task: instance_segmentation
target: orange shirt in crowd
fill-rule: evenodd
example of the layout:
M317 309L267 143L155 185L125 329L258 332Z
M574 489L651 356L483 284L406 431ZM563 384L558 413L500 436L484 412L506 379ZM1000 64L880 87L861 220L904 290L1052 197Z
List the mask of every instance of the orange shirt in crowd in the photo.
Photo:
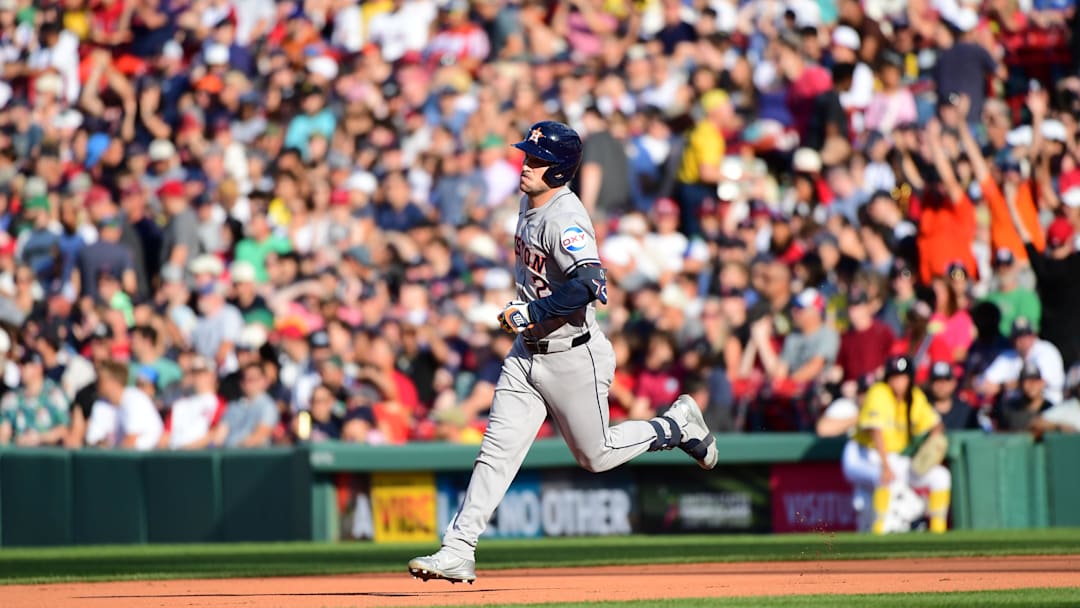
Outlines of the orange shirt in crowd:
M948 265L955 261L962 262L971 278L977 276L977 266L972 250L976 229L974 206L965 192L959 201L950 201L946 196L936 193L929 193L930 200L922 201L918 233L916 241L919 254L919 270L921 282L928 284L934 276L940 276L944 274Z
M991 221L991 243L993 252L1000 248L1007 248L1012 252L1014 259L1026 261L1028 257L1023 243L1014 225L1005 199L1001 190L992 177L988 177L979 184L990 211ZM1045 247L1045 237L1038 218L1038 211L1034 199L1030 182L1026 179L1020 185L1017 191L1015 204L1020 218L1030 235L1036 250L1043 251Z

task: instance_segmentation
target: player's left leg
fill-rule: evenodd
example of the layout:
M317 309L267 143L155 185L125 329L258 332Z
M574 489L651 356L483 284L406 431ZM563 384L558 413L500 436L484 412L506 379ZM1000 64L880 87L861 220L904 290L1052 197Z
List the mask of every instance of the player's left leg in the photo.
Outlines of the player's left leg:
M930 489L927 507L930 519L929 527L931 532L938 533L944 533L947 529L947 523L949 508L951 500L951 474L949 470L940 464L932 468L924 475L917 477L913 477L911 483L912 487Z
M686 422L694 415L685 413L682 405L666 419L658 417L648 421L626 421L613 427L609 426L608 394L615 370L615 357L609 342L601 335L594 335L590 343L565 352L534 357L533 382L544 398L563 436L579 464L591 472L607 471L624 463L647 451L684 446L695 440L702 442L709 435L696 405L697 420Z
M647 451L657 438L653 425L646 421L627 421L609 428L608 392L614 375L615 363L614 354L607 339L595 332L590 342L567 351L534 356L532 383L543 397L555 423L579 465L591 472L605 471L624 463Z

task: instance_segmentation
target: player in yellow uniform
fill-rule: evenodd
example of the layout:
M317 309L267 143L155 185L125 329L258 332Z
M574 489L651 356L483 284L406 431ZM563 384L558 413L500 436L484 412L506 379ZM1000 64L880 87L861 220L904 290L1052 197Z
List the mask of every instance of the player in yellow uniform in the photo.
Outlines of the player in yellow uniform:
M944 429L939 416L930 404L925 394L913 383L914 364L906 357L894 357L887 362L885 380L870 386L860 410L856 433L846 446L842 461L845 476L855 487L855 506L861 530L869 529L878 534L908 529L912 520L922 515L922 503L915 498L911 488L927 488L930 492L925 511L929 512L931 532L946 531L951 489L951 473L939 464L920 476L911 471L911 458L904 454L914 438L930 433L942 433ZM911 513L908 507L898 503L909 501L917 501L917 513Z

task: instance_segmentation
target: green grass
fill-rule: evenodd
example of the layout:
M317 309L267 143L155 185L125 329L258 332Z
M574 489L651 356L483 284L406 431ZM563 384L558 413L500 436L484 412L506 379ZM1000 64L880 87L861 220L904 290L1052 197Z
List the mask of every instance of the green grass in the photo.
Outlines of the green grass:
M626 602L490 605L486 608L527 608L531 607L556 608L683 608L690 606L697 608L801 608L806 607L851 608L991 608L1006 607L1071 608L1080 605L1080 589L1063 588L1059 589L1024 589L997 591L863 595L807 595L772 597L680 599L663 601L649 600Z
M526 567L546 567L627 564L839 559L876 559L902 557L1080 554L1080 528L1024 531L960 531L942 535L917 534L883 537L850 534L647 536L604 538L553 538L530 540L484 540L477 553L480 570ZM0 584L119 580L240 577L404 571L408 558L433 551L434 545L378 545L370 543L269 543L259 544L170 545L0 549Z

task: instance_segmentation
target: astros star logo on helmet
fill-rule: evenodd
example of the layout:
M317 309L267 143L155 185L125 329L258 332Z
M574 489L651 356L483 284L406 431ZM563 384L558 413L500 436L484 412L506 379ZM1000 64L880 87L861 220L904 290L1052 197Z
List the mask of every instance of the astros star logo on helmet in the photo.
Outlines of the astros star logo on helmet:
M532 129L528 138L530 142L534 143L538 143L540 139L544 137L543 132L538 128Z

